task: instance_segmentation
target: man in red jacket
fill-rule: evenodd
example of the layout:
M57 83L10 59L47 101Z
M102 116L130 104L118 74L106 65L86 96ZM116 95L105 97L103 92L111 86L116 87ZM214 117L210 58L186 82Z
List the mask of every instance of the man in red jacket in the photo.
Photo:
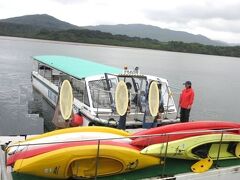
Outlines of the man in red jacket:
M194 100L194 92L191 86L192 86L192 85L191 81L187 81L183 84L185 85L185 89L183 89L181 95L180 94L179 105L181 109L180 112L180 121L183 122L188 122L189 120L190 111Z

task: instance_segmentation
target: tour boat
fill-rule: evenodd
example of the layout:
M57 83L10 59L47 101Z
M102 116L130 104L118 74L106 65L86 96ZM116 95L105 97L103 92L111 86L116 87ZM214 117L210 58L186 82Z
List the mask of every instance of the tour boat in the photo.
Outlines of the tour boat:
M167 80L159 77L141 74L139 68L137 67L133 70L126 68L122 69L109 66L82 59L71 57L50 55L34 56L34 69L32 73L32 84L35 89L40 92L43 96L54 108L58 103L59 90L63 81L68 80L71 84L73 91L73 108L74 114L79 114L83 117L83 121L78 124L84 126L99 125L117 127L120 116L116 113L115 96L116 87L119 81L123 81L126 83L130 84L131 88L129 91L130 107L127 114L126 128L136 128L145 126L153 126L148 122L154 119L148 119L148 92L150 83L154 81L161 85L161 95L164 107L163 117L163 121L159 121L155 122L155 126L165 122L168 123L173 123L179 121L174 118L165 118L170 114L176 113L176 107L173 98L172 93Z

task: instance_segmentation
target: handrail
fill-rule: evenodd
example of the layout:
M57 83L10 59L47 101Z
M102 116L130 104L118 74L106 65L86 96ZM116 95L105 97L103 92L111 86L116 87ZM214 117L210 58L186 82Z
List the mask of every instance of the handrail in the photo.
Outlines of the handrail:
M12 147L17 147L26 146L27 148L27 150L30 145L41 145L48 144L67 143L80 142L93 141L97 141L97 152L96 157L95 174L93 178L96 179L98 178L99 156L100 148L101 141L108 140L113 140L131 138L145 138L162 136L166 136L167 138L164 156L163 158L164 164L162 169L161 176L164 177L165 169L166 165L167 153L168 148L169 138L171 135L177 135L181 134L198 133L216 132L220 132L221 134L221 139L219 139L220 143L217 157L215 169L217 166L221 149L221 146L223 138L224 133L226 133L230 131L240 131L240 128L229 128L229 129L209 130L189 130L178 132L165 133L159 134L144 135L130 136L121 137L113 138L103 138L87 139L75 141L60 141L56 142L40 143L34 143L13 145L9 145L6 149L6 154L7 152L7 150Z
M231 129L227 129L211 130L198 130L196 131L192 130L188 130L179 132L163 133L159 134L143 135L130 136L120 137L108 138L104 138L86 139L82 140L66 141L57 141L53 142L39 143L19 144L15 145L9 145L6 150L10 148L11 147L20 146L37 145L55 144L56 143L65 143L82 142L95 141L102 140L100 141L111 140L125 139L128 138L130 139L135 138L145 138L163 136L171 135L188 134L196 133L213 132L221 132L236 131L240 131L240 128L229 128Z
M221 137L219 146L218 151L217 158L216 162L215 167L218 168L218 163L221 149L222 142L223 138L223 134L224 134L222 130L221 135Z
M98 168L99 162L99 158L100 144L101 140L98 140L98 144L97 151L96 160L95 173L95 179L97 179Z

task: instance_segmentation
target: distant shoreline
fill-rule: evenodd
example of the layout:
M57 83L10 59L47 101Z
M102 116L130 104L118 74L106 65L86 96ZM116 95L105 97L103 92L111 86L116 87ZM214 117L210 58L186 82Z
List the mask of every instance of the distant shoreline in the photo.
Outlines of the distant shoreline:
M4 36L0 35L0 40L4 40L19 39L19 41L21 40L30 41L41 42L45 43L60 44L77 45L82 46L80 45L88 46L101 47L116 48L133 49L152 50L155 51L163 51L165 50L149 49L145 48L131 47L125 46L109 45L100 44L88 43L74 42L68 41L64 41L50 40L40 39L30 38L20 37L8 36ZM169 51L164 51L167 52L171 52ZM181 52L176 52L179 53L183 53Z
M28 41L32 41L45 43L60 44L74 45L81 46L85 46L100 47L115 48L130 49L141 50L158 51L163 51L167 53L182 53L187 54L183 52L165 51L166 50L150 49L146 48L134 47L123 46L111 45L98 44L86 43L76 42L62 41L50 40L40 39L30 38L20 37L8 36L4 36L0 35L0 40L7 40L16 39ZM198 54L200 55L209 55L207 54ZM191 54L196 54L198 53L188 53ZM228 57L230 56L225 56Z
M218 56L225 57L222 55L204 54L198 53L185 52L171 51L156 49L145 48L137 47L120 46L114 45L108 45L100 44L88 43L74 42L64 41L50 40L42 39L30 38L20 37L8 36L4 36L0 35L0 40L9 40L16 41L14 40L23 41L21 40L28 41L37 42L46 43L59 44L63 44L79 46L87 46L98 47L115 48L130 49L141 50L158 51L163 51L167 53L175 53L192 54L202 55L213 56ZM235 58L239 59L239 57L229 56L224 56L227 57Z

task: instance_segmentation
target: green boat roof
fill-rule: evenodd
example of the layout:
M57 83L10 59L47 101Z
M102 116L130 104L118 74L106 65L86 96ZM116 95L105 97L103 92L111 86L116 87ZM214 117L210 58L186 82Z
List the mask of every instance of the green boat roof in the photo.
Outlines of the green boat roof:
M122 70L118 68L113 67L102 64L97 63L90 61L78 58L64 56L48 55L45 55L41 56L34 56L33 59L45 64L53 68L72 76L79 79L90 76L98 75L106 73L114 74L118 74L122 72Z

